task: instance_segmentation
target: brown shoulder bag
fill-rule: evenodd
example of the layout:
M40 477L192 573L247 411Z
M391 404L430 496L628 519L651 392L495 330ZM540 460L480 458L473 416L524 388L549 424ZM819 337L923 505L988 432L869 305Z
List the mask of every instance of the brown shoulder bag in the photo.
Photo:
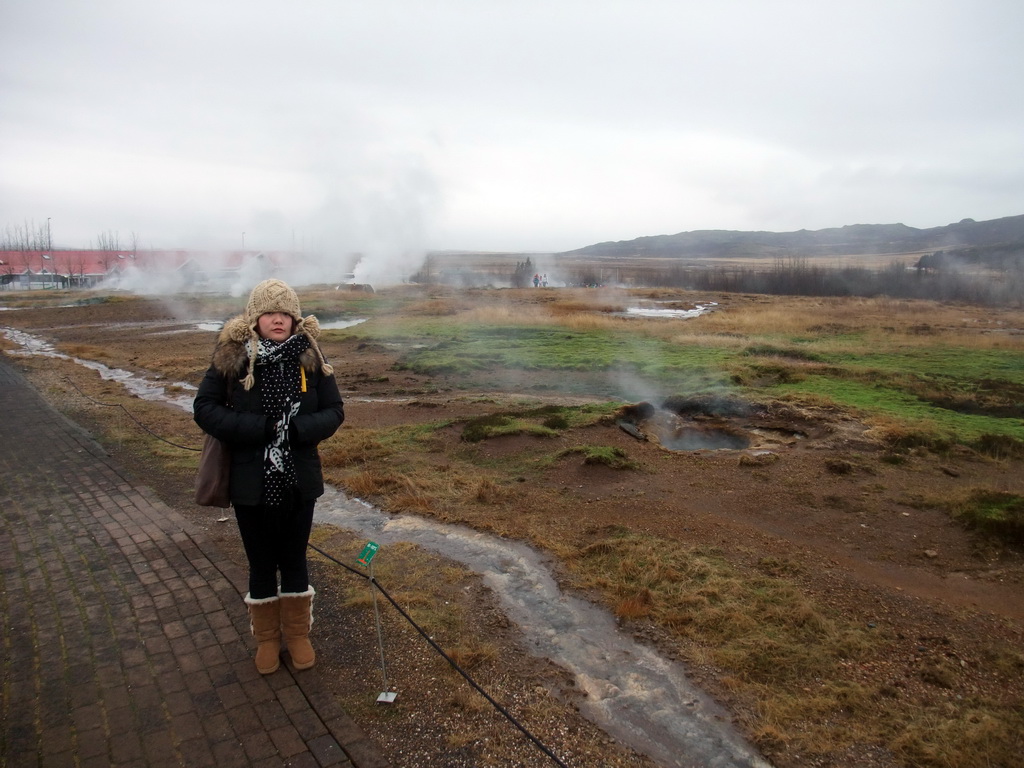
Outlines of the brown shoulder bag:
M213 436L206 434L199 461L195 484L195 502L202 506L226 508L231 506L229 490L231 458L230 451L227 445ZM231 388L234 382L228 381L226 406L231 407Z

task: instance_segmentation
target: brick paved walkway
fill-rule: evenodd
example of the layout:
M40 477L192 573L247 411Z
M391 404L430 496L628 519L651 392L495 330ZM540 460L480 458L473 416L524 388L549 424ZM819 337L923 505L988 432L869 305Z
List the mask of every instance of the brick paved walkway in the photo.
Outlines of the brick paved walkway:
M254 645L242 599L246 575L221 557L208 539L146 489L133 485L89 435L46 404L25 379L0 355L0 596L3 652L0 766L190 766L324 766L384 768L388 763L325 689L316 669L294 674L283 666L273 676L259 676L252 661Z

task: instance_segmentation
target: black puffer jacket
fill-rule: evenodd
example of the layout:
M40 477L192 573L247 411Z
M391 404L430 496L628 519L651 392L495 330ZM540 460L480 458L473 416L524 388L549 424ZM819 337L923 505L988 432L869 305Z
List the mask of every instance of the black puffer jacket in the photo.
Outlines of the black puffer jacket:
M262 499L265 448L267 444L270 418L262 412L260 392L261 378L257 366L255 385L247 392L240 382L247 372L248 360L243 339L249 334L242 316L227 321L218 339L210 366L199 388L193 404L194 420L206 432L229 445L232 458L230 485L230 497L233 505L258 505ZM291 445L295 464L297 485L302 498L313 499L323 495L324 487L318 444L335 433L344 420L343 402L333 375L324 374L312 349L307 349L300 358L305 374L306 390L302 395L299 411L291 421Z

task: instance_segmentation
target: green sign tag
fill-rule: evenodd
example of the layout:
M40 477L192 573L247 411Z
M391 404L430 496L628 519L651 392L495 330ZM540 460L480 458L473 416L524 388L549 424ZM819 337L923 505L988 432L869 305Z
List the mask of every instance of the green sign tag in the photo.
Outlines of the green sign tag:
M379 548L378 544L372 541L368 541L357 559L357 562L364 566L369 566Z

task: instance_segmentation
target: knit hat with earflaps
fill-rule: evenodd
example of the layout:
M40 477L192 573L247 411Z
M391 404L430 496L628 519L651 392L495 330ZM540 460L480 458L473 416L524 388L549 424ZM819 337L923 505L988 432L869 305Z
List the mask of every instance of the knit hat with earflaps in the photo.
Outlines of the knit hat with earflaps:
M248 345L248 373L242 381L244 389L249 390L255 382L254 375L257 342L259 338L258 327L259 318L264 314L280 312L291 316L295 322L294 333L304 335L308 338L325 375L333 375L333 367L327 363L316 341L320 334L319 324L315 316L311 315L302 319L298 296L292 288L279 279L267 279L255 286L250 295L245 312L245 320L253 344Z
M245 311L246 322L256 332L259 318L265 314L279 312L289 315L297 322L302 321L299 298L294 290L280 279L266 279L252 289Z

